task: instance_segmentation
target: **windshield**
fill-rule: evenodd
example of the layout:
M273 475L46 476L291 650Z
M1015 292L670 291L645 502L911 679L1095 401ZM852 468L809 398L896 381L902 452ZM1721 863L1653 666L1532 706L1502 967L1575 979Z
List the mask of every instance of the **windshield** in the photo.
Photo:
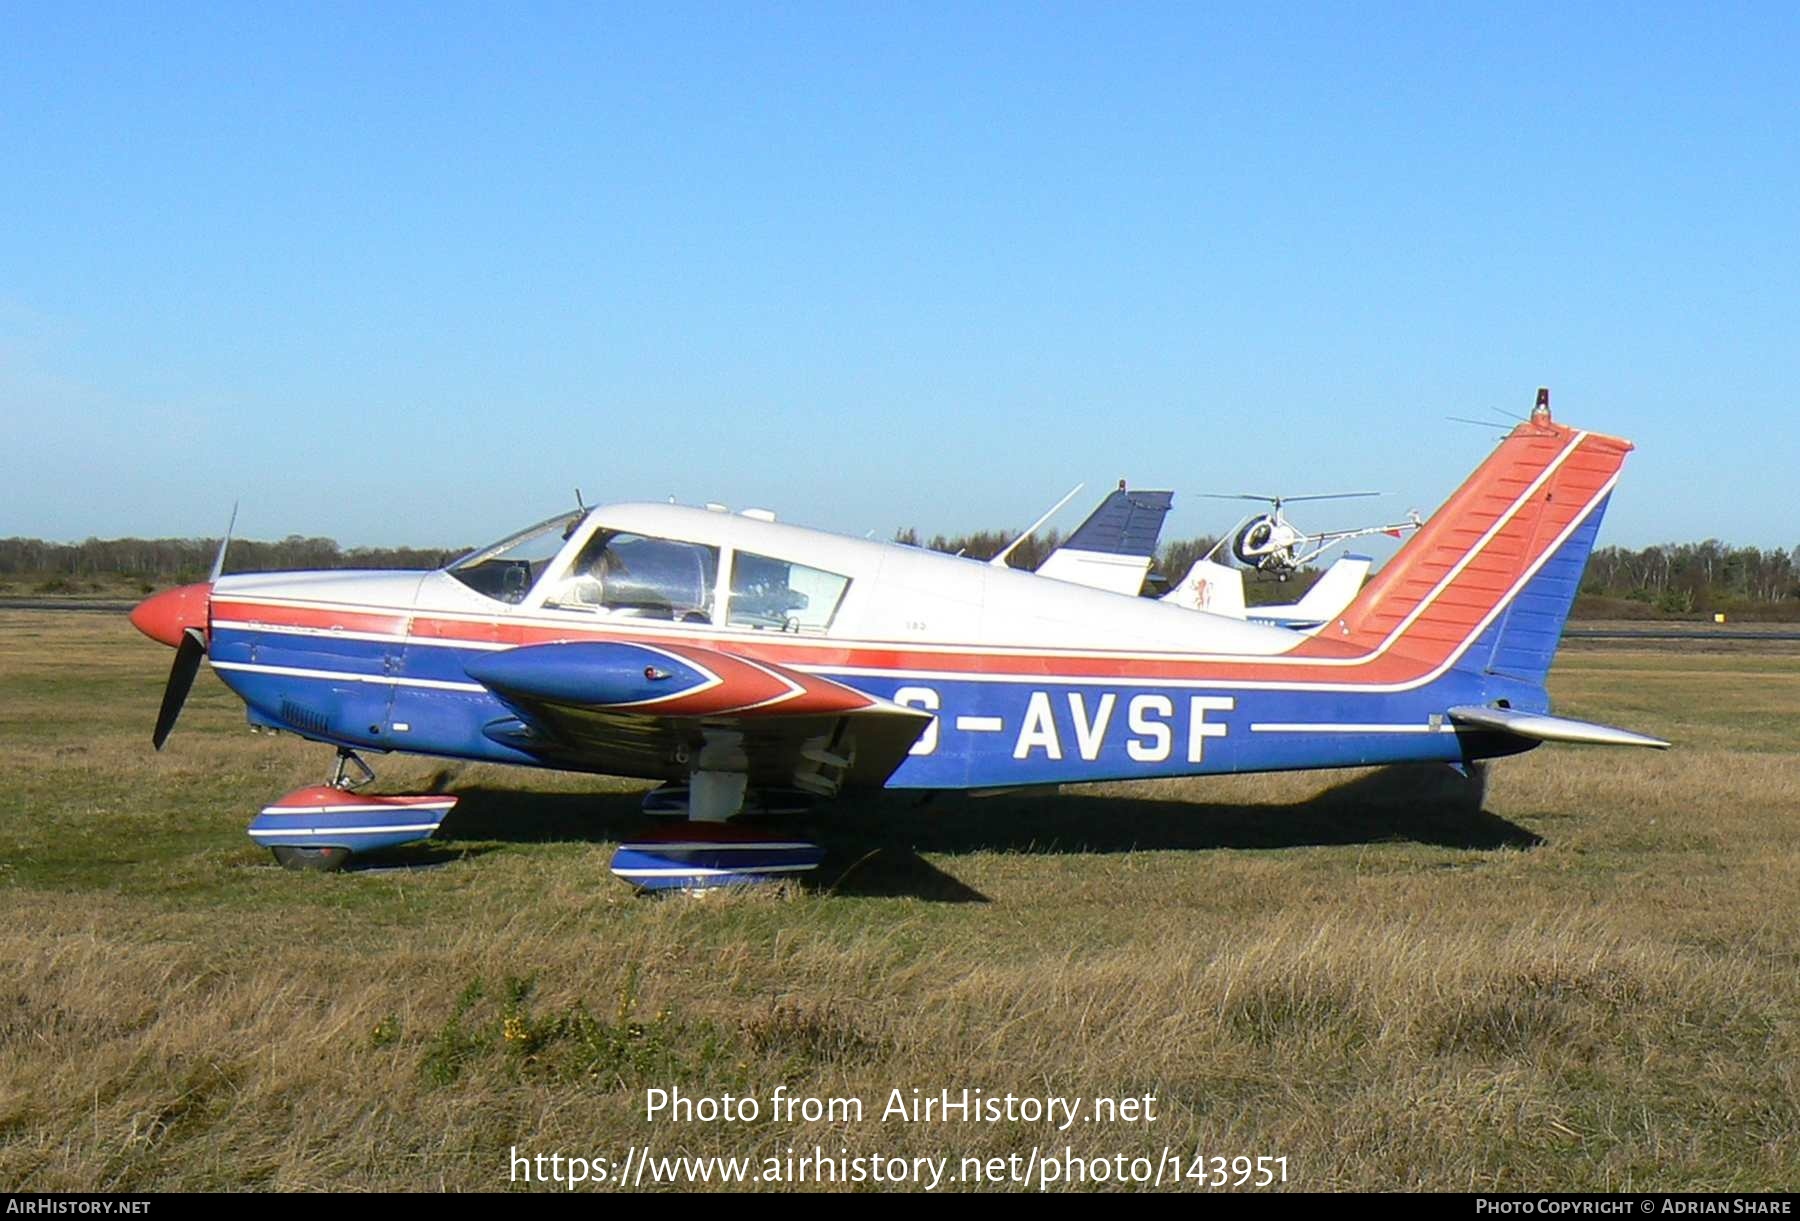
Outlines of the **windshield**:
M446 570L470 588L488 597L511 604L520 603L585 516L585 510L578 509L554 517L454 561Z

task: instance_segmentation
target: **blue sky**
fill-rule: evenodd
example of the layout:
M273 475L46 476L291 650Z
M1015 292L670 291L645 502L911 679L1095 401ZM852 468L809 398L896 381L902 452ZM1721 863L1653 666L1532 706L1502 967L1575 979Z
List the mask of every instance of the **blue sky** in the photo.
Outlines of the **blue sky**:
M1766 546L1800 544L1800 10L1792 6L1350 6L898 5L168 7L9 5L0 108L0 536L216 535L236 498L244 535L328 534L348 543L467 544L586 498L718 500L854 533L1024 524L1079 479L1090 485L1061 525L1119 476L1179 491L1171 535L1223 530L1233 511L1200 491L1391 489L1390 509L1434 507L1485 452L1494 434L1443 418L1528 411L1535 386L1549 384L1559 417L1638 442L1601 540L1632 545L1709 536ZM1364 506L1332 506L1306 524L1347 524Z

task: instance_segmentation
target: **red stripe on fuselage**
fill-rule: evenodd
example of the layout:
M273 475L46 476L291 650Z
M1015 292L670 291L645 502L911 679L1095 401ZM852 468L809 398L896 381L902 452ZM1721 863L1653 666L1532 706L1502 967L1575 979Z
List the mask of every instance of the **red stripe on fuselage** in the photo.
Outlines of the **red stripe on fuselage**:
M650 704L633 705L633 711L672 715L756 714L765 712L783 715L834 714L869 708L874 702L868 697L832 681L791 671L760 658L738 657L709 643L663 640L658 646L718 675L722 682L705 690Z
M358 608L350 609L330 604L299 606L274 605L251 598L214 597L211 604L211 617L214 621L243 622L252 626L301 627L317 631L330 631L399 636L407 634L410 612L403 610Z

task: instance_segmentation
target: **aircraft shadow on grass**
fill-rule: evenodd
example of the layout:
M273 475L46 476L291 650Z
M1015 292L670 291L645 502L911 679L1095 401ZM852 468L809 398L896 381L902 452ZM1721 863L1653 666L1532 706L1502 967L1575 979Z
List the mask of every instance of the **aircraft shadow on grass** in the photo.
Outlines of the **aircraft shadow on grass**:
M920 853L956 855L984 851L1048 855L1220 849L1260 849L1407 842L1469 850L1536 847L1542 837L1484 809L1485 787L1479 775L1466 779L1445 767L1397 766L1364 773L1293 803L1199 802L1049 790L982 797L948 793L926 802L917 793L885 792L840 801L804 818L782 820L778 825L828 848L827 858L809 885L835 893L871 897L913 897L942 902L984 902L986 897L925 859ZM536 793L477 787L458 791L460 801L427 851L435 861L490 850L483 843L616 842L642 833L641 793Z

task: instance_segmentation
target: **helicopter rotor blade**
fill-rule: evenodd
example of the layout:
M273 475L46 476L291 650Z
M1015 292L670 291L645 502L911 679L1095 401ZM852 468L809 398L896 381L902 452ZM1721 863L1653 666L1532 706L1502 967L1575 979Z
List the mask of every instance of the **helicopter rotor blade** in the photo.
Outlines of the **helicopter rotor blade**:
M1370 497L1388 495L1382 491L1356 491L1341 493L1290 495L1275 496L1244 493L1234 494L1202 493L1198 495L1207 498L1246 500L1257 501L1280 505L1295 502Z

